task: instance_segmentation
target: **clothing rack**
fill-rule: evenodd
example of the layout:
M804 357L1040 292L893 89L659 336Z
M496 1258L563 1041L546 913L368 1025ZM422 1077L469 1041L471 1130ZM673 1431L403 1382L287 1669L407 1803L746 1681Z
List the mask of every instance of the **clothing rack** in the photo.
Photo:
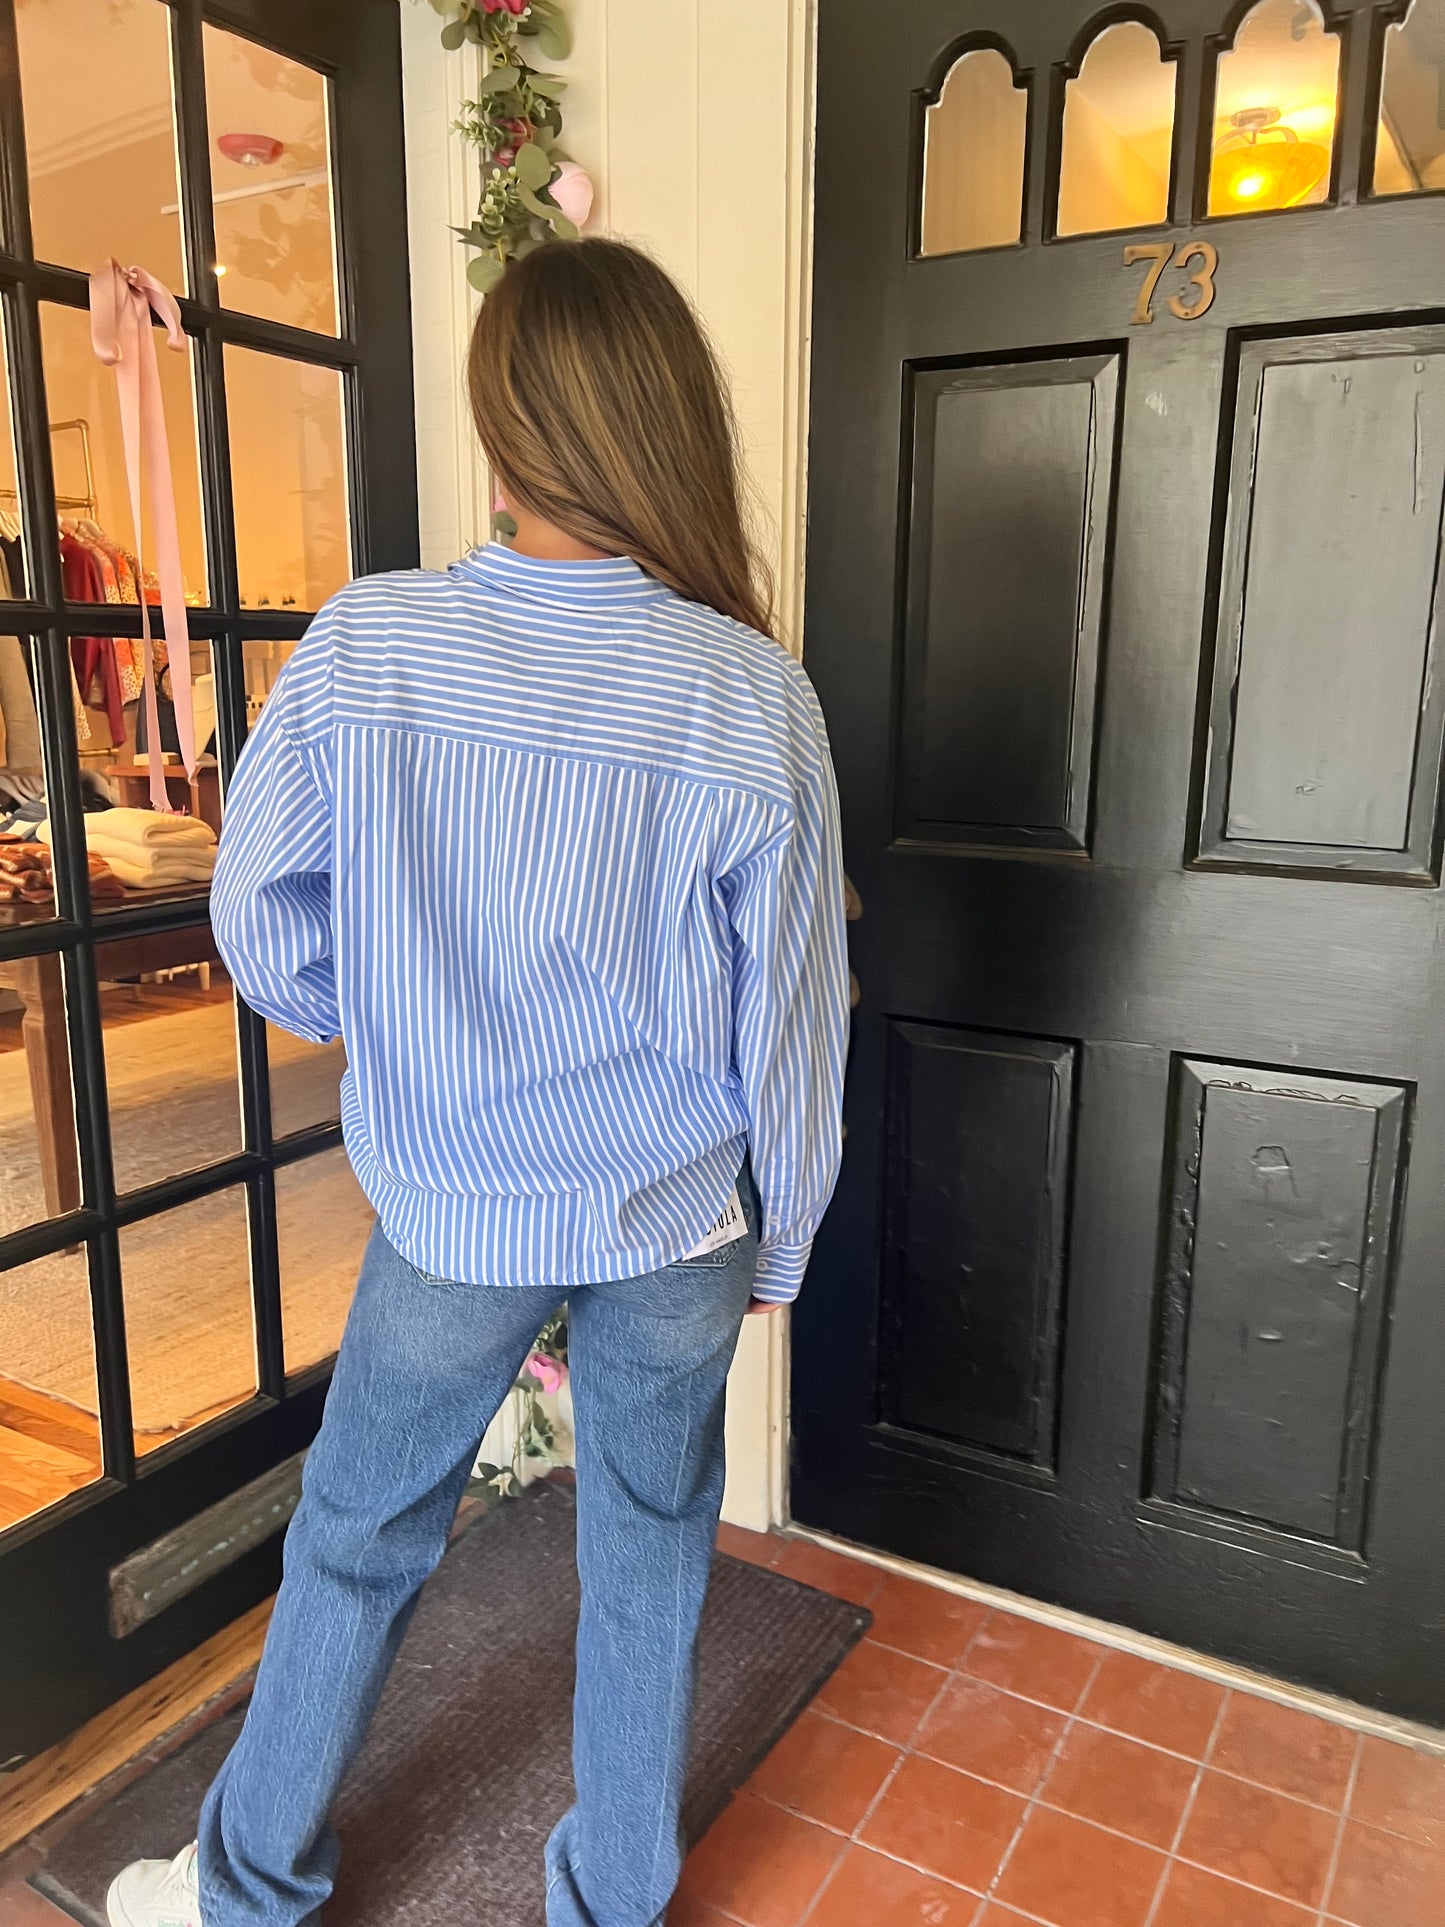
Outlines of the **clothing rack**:
M87 494L83 496L55 496L56 510L81 511L93 517L97 513L98 501L96 490L89 420L83 417L48 424L51 435L67 432L77 432L80 436ZM19 501L16 489L0 488L0 501Z

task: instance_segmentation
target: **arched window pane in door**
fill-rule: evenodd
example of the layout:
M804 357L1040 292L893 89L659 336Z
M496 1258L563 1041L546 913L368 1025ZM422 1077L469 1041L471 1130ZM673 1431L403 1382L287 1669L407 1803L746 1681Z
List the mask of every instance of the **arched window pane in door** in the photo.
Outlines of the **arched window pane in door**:
M1105 29L1092 43L1078 73L1066 88L1057 231L1062 235L1101 232L1157 224L1167 220L1176 91L1176 67L1164 58L1154 32L1139 22L1122 22Z
M1318 204L1328 197L1338 102L1340 45L1337 35L1327 30L1317 0L1264 0L1243 19L1232 46L1218 60L1209 205L1210 215L1232 215Z
M1377 195L1404 194L1445 190L1445 0L1414 0L1405 18L1386 32L1382 94L1373 185Z
M994 49L978 49L964 54L951 68L937 101L926 112L921 231L921 254L938 255L1016 244L1021 236L1028 107L1027 90L1016 84L1008 59Z

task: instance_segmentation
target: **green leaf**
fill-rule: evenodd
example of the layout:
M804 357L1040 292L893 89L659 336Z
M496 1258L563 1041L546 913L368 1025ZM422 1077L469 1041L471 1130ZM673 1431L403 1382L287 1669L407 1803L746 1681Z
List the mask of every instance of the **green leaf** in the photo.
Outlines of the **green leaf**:
M499 281L505 271L505 262L493 255L482 254L473 258L467 265L467 279L472 288L484 295Z
M554 100L567 89L568 83L564 78L550 74L536 73L530 76L529 85L534 93L548 100Z
M565 241L574 241L580 238L578 227L570 220L549 196L545 194L540 197L545 211L545 216L557 237Z
M495 535L509 540L515 537L518 531L518 527L514 518L507 511L499 511L492 517L492 528Z
M540 23L537 36L537 42L540 52L549 60L563 60L569 57L572 50L570 31L565 21L559 17L544 20Z
M452 10L454 0L429 0L433 10L443 17L447 16Z
M553 171L553 163L547 151L536 142L529 140L517 150L515 161L518 179L522 186L535 192L546 186L551 179Z
M442 46L448 51L456 51L462 47L467 37L465 21L457 19L448 22L442 29L440 37Z
M509 65L494 67L480 80L478 90L480 95L489 96L515 90L520 77L518 69Z

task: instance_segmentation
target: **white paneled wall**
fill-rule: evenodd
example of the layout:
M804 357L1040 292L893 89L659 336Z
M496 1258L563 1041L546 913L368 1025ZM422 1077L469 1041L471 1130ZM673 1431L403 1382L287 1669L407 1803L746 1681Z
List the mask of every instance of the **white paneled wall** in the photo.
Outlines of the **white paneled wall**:
M600 192L591 228L645 246L680 280L700 310L733 383L761 540L778 575L783 633L797 647L800 610L811 149L813 0L568 0L576 40L564 106L566 146L593 175ZM467 57L441 52L437 14L421 0L400 0L406 68L407 139L423 562L438 567L483 534L487 525L486 479L470 438L460 374L470 307L462 252L448 228L471 218L476 176L449 129L468 79ZM748 1321L730 1389L728 1518L761 1527L784 1516L786 1326L776 1315Z

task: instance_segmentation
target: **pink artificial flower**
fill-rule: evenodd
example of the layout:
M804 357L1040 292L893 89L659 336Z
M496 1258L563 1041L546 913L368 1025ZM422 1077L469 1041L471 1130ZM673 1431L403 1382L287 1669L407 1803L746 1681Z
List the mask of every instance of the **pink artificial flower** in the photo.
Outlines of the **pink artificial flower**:
M498 125L512 137L494 150L492 157L502 167L509 167L515 160L518 147L531 139L535 130L525 117L510 117L499 120Z
M544 1353L534 1353L526 1360L526 1368L538 1381L544 1393L555 1394L561 1390L567 1378L567 1368L559 1361Z
M550 184L550 194L560 209L579 229L584 226L591 212L594 196L594 185L585 170L576 163L568 161L560 164L557 176Z
M516 17L523 16L531 0L483 0L484 12L491 13L506 11Z

